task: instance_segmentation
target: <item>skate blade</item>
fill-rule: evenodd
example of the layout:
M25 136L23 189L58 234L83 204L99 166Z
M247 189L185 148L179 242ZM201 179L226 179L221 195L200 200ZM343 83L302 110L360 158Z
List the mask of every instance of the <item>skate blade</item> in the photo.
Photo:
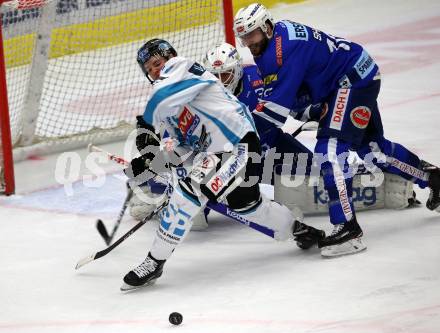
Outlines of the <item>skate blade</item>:
M139 286L135 286L129 285L124 282L120 288L120 289L122 292L126 292L136 290L145 287L150 286L155 284L156 280L156 279L149 281L144 284Z
M325 258L332 258L354 254L366 250L367 246L363 244L360 238L356 238L341 244L328 246L321 249L321 256Z

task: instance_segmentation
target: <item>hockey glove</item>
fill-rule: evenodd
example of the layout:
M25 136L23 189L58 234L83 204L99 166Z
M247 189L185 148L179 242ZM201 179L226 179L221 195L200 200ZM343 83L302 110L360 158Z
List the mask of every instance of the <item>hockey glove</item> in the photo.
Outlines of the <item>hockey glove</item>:
M127 168L123 170L127 177L132 178L136 177L144 172L144 171L149 170L149 166L151 162L152 161L148 159L143 156L141 156L133 159L132 160Z
M137 149L141 154L145 154L146 148L150 146L159 146L160 143L157 136L155 134L155 130L153 126L149 124L144 121L143 116L139 115L136 118L137 122L136 129L137 127L136 145ZM149 159L152 156L148 156Z
M325 239L325 232L322 230L316 229L301 222L295 220L293 228L293 235L298 247L302 249L308 249L317 244L319 240Z

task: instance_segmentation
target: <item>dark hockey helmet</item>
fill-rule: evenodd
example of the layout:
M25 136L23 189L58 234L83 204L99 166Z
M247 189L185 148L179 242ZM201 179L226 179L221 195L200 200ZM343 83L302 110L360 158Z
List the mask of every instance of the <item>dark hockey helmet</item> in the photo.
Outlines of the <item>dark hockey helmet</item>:
M143 72L147 77L151 82L151 80L144 66L147 61L152 57L158 55L168 59L170 58L170 55L177 56L177 53L170 43L162 39L155 38L148 41L138 50L137 55L137 61Z

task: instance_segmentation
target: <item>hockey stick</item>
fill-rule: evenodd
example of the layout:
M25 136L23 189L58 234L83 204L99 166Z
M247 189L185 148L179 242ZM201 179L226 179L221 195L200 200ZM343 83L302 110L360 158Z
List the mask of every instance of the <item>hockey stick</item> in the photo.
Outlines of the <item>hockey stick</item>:
M111 234L108 234L107 230L102 220L98 219L96 223L96 227L99 233L102 237L107 245L109 245L113 239L117 231L130 201L133 195L133 190L129 187L127 182L128 192L122 207L117 219L113 227Z
M99 233L105 241L106 245L110 244L117 231L130 201L133 195L133 191L129 186L127 181L128 192L120 212L113 228L111 234L109 234L102 220L98 219L96 223L96 227ZM88 151L93 152L98 152L103 153L107 155L108 159L116 162L125 166L127 166L128 162L124 160L124 159L105 151L102 149L90 143L88 146Z
M242 224L247 226L268 236L274 239L274 230L264 226L248 220L237 212L229 208L224 204L216 202L208 202L207 207L217 212L222 215L226 216Z
M119 164L123 165L127 167L130 163L121 157L119 157L116 155L110 153L90 143L88 146L88 151L93 152L100 152L105 154L109 160L111 160Z
M76 270L85 265L89 263L106 255L110 252L129 237L136 231L146 223L156 214L162 210L169 202L165 201L159 206L144 219L138 223L126 233L122 236L114 243L105 249L97 252L78 261L75 267Z
M318 123L314 121L308 121L304 123L294 131L291 135L292 137L296 137L298 135L303 131L312 131L317 130L318 126Z
M236 221L268 236L274 238L274 231L271 229L248 220L238 213L230 209L225 205L221 203L215 202L208 202L207 207L217 212L222 215L229 217ZM102 152L106 154L110 160L120 164L126 165L130 164L127 161L120 157L119 157L89 143L89 151ZM150 169L151 172L156 174L156 176L164 178L163 177Z

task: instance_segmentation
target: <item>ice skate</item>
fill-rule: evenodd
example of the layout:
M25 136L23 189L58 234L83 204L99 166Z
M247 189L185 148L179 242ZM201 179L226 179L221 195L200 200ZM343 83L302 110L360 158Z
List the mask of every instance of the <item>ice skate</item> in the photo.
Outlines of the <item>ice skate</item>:
M350 221L343 223L335 225L331 235L325 238L318 243L319 248L321 248L321 255L324 257L334 257L357 253L366 249L366 246L362 243L361 238L363 234L362 230L357 222L354 216Z
M125 275L123 284L120 289L123 291L127 291L154 284L157 279L162 275L165 260L157 260L152 257L149 253L145 260L138 266Z
M440 213L440 169L437 167L427 162L422 161L423 170L429 173L428 185L430 189L430 194L428 199L426 203L426 207L430 210L432 210Z

